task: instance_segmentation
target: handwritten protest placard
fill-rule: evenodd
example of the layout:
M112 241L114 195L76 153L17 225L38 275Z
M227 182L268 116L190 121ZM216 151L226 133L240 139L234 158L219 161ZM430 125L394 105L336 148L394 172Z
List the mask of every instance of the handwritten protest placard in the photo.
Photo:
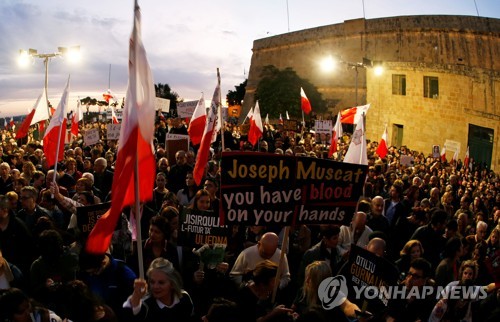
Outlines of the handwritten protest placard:
M89 129L85 131L84 136L84 145L87 146L93 145L97 143L99 140L100 139L99 134L99 130L95 128L91 129Z
M111 123L106 125L107 131L107 140L118 140L120 135L120 132L121 124L111 124Z
M190 118L193 114L196 107L198 103L198 101L188 101L186 102L182 102L177 104L177 112L179 117L182 118Z
M350 222L358 200L361 195L367 171L367 166L336 162L324 159L257 153L233 152L224 152L221 157L222 181L221 186L223 210L225 215L225 224L238 223L257 226L262 225L322 224L326 223L345 224Z

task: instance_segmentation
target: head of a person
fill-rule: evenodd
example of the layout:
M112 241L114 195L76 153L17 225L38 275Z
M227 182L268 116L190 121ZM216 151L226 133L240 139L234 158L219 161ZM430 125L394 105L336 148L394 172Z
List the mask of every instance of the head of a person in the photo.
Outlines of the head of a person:
M335 248L338 244L340 230L339 226L335 225L321 225L320 228L320 233L324 246L331 249Z
M495 227L491 232L487 240L486 241L488 245L500 247L500 229L497 227Z
M404 283L407 288L416 287L421 287L425 285L430 277L432 272L432 268L429 262L423 258L418 258L412 261L411 261L409 270L406 275Z
M95 203L94 195L93 195L92 191L82 191L78 193L77 201L85 206L92 205Z
M270 232L263 234L257 245L258 251L261 258L266 259L270 259L275 254L278 247L279 241L279 237L274 233Z
M208 191L210 194L215 196L218 188L217 181L211 178L207 178L204 183L204 189Z
M157 166L158 166L158 170L165 173L168 173L169 163L168 164L168 159L165 157L163 157L159 159Z
M156 176L156 186L163 189L166 186L167 182L167 178L165 173L163 172L158 172Z
M42 232L39 237L38 241L38 245L39 249L42 259L49 261L56 261L63 252L63 240L59 232L53 229L49 229Z
M440 231L444 230L446 222L448 215L444 210L438 209L433 212L431 216L431 224L434 230L439 231Z
M359 211L355 213L352 219L352 226L356 231L360 232L364 231L366 224L367 220L367 216L365 212Z
M203 189L201 189L196 192L194 199L194 209L204 211L210 210L210 194L207 190Z
M169 224L170 229L170 233L172 233L177 230L178 230L179 226L179 212L176 207L170 206L163 206L160 215L166 218Z
M483 221L479 221L476 225L476 241L481 241L485 240L487 232L488 225Z
M9 216L9 213L10 205L9 201L7 197L3 195L0 195L0 222L6 221Z
M382 216L384 211L384 201L383 197L379 196L377 196L373 198L371 204L371 214L376 217Z
M170 191L168 192L167 192L163 199L162 207L169 206L179 209L179 201L175 193L174 193Z
M75 191L79 193L85 191L92 191L92 182L87 178L83 178L78 179L75 186Z
M253 271L252 276L253 274L253 280L256 285L262 287L272 289L274 285L276 275L278 268L277 264L269 260L265 260L258 263Z
M149 230L149 237L151 241L158 243L163 242L170 238L170 227L168 219L166 217L159 215L155 215L157 216L152 217L150 221Z
M180 299L182 295L182 279L179 273L175 269L172 263L166 259L160 257L153 260L148 269L146 274L148 279L150 293L154 298L163 302L163 303L167 303L172 299L176 297Z
M303 288L303 295L309 307L316 306L318 303L318 290L320 285L323 280L327 278L332 276L332 272L330 266L327 262L323 261L314 261L306 267L305 272L305 276Z
M410 257L411 260L422 257L422 256L424 252L423 247L420 241L418 240L409 240L404 246L400 253L400 256L406 256Z
M9 177L10 175L10 171L11 169L9 163L5 162L1 162L3 163L0 163L0 177L1 177L5 179Z
M36 203L38 192L34 187L30 186L26 186L21 189L20 194L21 206L23 209L30 210L34 209L36 207Z
M29 298L22 290L15 288L11 288L9 289L0 291L0 321L25 322L31 322L32 306L31 302Z
M99 174L101 174L105 172L107 165L107 161L105 158L99 157L94 161L94 165L93 167L94 173Z
M241 319L240 312L239 308L236 303L223 298L215 298L213 302L209 308L206 315L202 317L202 322L239 322Z
M477 262L472 260L467 260L463 262L462 263L459 270L459 275L460 281L464 284L468 282L474 282L476 279L478 275L479 268Z
M180 150L175 154L176 164L179 165L183 165L187 163L187 159L186 152L182 150Z
M196 187L196 183L194 179L193 173L192 172L188 172L186 175L185 179L185 183L188 188L192 187L192 188Z
M372 253L379 257L383 257L385 253L386 247L386 242L384 239L377 237L373 237L368 243L366 247L367 250Z
M451 237L446 243L443 252L443 258L454 259L456 259L461 256L463 252L463 248L462 241L457 237Z
M445 238L450 238L456 236L458 231L458 223L456 220L452 219L446 223L445 232Z

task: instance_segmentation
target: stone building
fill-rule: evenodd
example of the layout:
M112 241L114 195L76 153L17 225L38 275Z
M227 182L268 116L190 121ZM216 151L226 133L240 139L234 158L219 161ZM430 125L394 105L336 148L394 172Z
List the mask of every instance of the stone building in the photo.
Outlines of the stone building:
M248 110L254 103L254 95L263 66L273 65L280 69L292 67L300 77L307 79L316 86L326 101L330 112L334 115L340 110L357 105L371 104L366 120L367 139L378 141L387 124L390 144L398 146L405 145L412 149L430 153L433 145L446 146L447 156L450 161L455 150L459 149L459 158L463 159L469 145L472 158L492 166L497 172L500 168L499 136L500 124L500 19L465 16L403 16L368 20L362 19L350 20L342 23L293 32L254 41L252 58L243 110ZM324 73L319 64L327 56L336 57L340 62L334 72ZM374 66L383 66L383 73L377 77ZM367 64L366 58L370 60L373 65Z

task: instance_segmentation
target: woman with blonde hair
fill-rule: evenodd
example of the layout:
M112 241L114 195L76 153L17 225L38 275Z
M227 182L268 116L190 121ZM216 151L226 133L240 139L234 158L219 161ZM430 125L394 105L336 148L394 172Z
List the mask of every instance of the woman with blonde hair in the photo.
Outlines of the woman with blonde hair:
M148 322L159 321L190 321L193 314L193 304L189 294L182 289L182 279L179 273L175 269L172 263L162 257L154 259L146 273L148 279L147 283L144 279L136 279L134 283L134 290L132 294L124 305L131 320Z
M448 215L448 219L453 218L455 212L452 204L453 200L453 196L451 191L446 191L441 198L441 208L446 211Z

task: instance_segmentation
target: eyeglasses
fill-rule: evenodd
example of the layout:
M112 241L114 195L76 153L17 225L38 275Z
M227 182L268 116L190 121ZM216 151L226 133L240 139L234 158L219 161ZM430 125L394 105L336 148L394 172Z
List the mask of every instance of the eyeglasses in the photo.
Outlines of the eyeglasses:
M412 277L414 279L420 279L424 278L424 277L414 273L409 272L405 275L408 277Z

